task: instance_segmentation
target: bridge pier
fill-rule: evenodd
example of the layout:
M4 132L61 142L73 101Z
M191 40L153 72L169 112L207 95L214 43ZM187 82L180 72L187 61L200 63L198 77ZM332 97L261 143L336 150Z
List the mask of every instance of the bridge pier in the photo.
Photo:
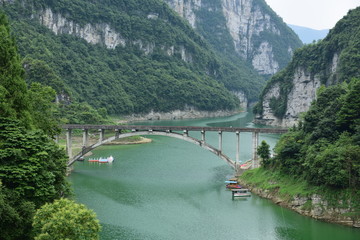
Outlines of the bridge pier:
M115 140L119 139L120 133L121 135L121 130L119 129L115 129Z
M72 129L67 129L66 132L66 151L70 159L72 158Z
M236 166L239 162L240 156L240 132L238 131L236 131L236 161L235 159Z
M203 130L201 130L201 138L202 142L205 142L205 131Z
M218 148L220 153L222 152L222 131L218 131L219 137L219 144Z
M252 139L253 151L252 156L253 154L252 159L252 169L255 168L259 167L257 152L257 150L259 143L259 132L256 132L256 131L252 133Z
M82 147L85 148L88 146L88 142L89 138L88 129L83 129L83 140Z
M99 137L99 143L101 143L105 138L105 133L104 135L105 130L103 129L99 129L100 136Z

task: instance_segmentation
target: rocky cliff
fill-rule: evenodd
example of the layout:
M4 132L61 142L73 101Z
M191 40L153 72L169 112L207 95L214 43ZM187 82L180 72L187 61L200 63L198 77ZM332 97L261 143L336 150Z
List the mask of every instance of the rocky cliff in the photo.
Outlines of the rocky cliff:
M228 44L232 46L237 55L248 61L261 75L271 75L277 72L286 65L295 49L302 45L298 38L266 4L263 0L216 0L212 1L192 0L165 0L169 5L183 17L187 19L194 28L206 29L208 35L219 35L223 38L223 34L216 30L220 25L231 36L231 42L227 43L225 38L221 39L223 45ZM211 23L206 20L206 15L212 15L212 19L218 19L218 21ZM203 26L207 24L213 24L213 26Z
M328 86L344 81L348 81L353 77L360 77L360 72L359 68L360 60L357 54L360 50L360 43L359 39L360 29L360 20L357 18L360 13L360 7L351 11L344 19L340 20L325 39L315 44L307 45L295 53L292 60L285 70L275 75L268 83L261 95L260 102L255 109L257 123L287 127L291 127L299 121L302 113L308 110L312 102L316 97L317 89L322 85Z

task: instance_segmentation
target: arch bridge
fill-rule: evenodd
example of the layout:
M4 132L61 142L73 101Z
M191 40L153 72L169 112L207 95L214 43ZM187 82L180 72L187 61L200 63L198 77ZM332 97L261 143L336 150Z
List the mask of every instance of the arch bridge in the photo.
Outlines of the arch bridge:
M241 132L252 132L252 155L251 168L259 167L259 163L257 153L257 148L259 144L259 133L282 134L287 132L287 129L273 128L247 128L225 127L208 127L186 126L159 126L123 125L88 125L68 124L61 127L66 130L66 149L69 159L67 165L70 166L76 161L92 150L104 144L111 142L115 140L132 136L147 135L158 135L171 137L183 140L197 145L215 154L225 161L229 165L237 171L239 168L240 136ZM235 145L236 143L236 158L234 161L222 152L222 134L225 132L233 132L236 136ZM83 131L82 151L73 156L72 151L72 130L76 129L79 129ZM206 143L206 132L218 132L218 146L217 148ZM99 140L95 144L89 145L89 130L99 130ZM201 132L201 139L199 139L189 136L189 132ZM105 139L105 130L112 130L115 135Z

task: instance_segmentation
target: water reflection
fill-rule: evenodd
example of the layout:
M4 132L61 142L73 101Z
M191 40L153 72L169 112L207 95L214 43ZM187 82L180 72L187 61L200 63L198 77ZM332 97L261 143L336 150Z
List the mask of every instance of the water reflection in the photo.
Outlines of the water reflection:
M360 231L349 228L319 222L309 218L303 217L287 209L283 209L269 201L258 197L254 195L250 198L232 200L231 192L226 190L224 180L233 175L233 170L215 155L197 146L181 140L166 137L152 136L152 144L125 146L105 146L96 150L93 157L113 155L116 161L111 165L90 164L86 162L75 164L75 172L69 177L73 183L77 200L95 210L103 227L101 239L145 239L156 240L181 239L198 240L239 239L243 240L262 239L277 239L281 240L314 239L318 240L341 239L360 239ZM175 121L166 124L206 126L213 124L220 126L250 126L248 114L244 113L229 118ZM223 136L224 151L231 157L235 157L236 147L234 143L235 135L228 133ZM249 158L251 154L251 134L241 134L241 159ZM276 141L276 136L266 135L261 135L259 139L267 139L268 143L274 145ZM206 135L206 140L217 145L217 133ZM161 121L156 121L157 125L167 125Z

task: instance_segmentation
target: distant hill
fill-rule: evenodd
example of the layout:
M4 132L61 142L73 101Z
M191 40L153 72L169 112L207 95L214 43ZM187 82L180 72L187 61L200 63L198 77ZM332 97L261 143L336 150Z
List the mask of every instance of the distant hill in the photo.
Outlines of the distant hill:
M292 28L294 31L299 37L303 43L307 44L311 43L315 40L316 41L325 38L329 31L329 29L319 30L312 29L310 28L304 27L288 24L288 26Z

